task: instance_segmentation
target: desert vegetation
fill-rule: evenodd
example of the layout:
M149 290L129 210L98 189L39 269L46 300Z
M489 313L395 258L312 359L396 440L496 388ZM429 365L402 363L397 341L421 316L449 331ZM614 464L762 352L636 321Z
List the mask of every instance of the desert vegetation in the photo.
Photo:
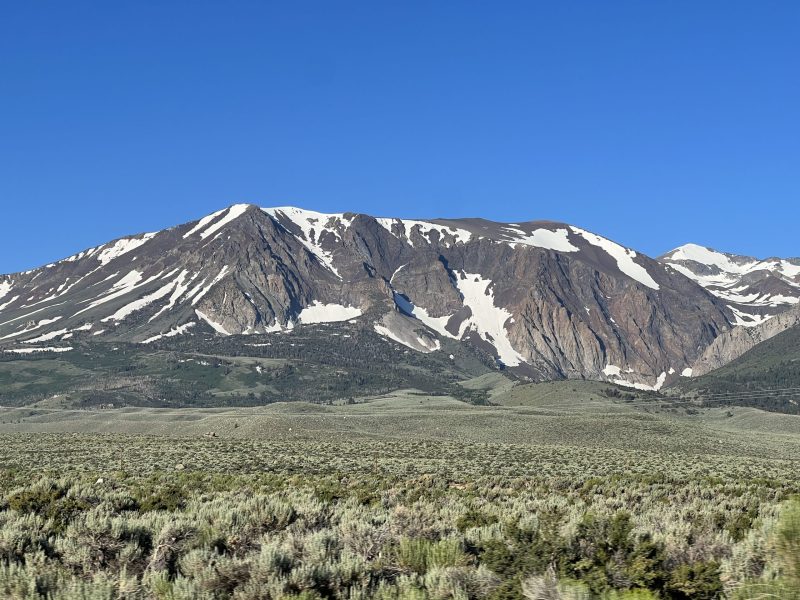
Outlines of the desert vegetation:
M3 434L0 485L0 597L24 599L208 599L339 598L501 599L800 598L800 503L793 498L799 486L794 460L547 445L355 438L276 440L73 434Z

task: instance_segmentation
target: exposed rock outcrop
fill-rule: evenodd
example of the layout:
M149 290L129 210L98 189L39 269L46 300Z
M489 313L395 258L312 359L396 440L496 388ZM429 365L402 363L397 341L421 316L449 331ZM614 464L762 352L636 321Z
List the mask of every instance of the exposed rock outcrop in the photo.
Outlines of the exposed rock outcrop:
M740 357L760 343L765 341L791 328L800 326L800 307L799 307L774 317L756 327L737 327L717 337L704 351L692 367L692 376L700 376L719 368Z

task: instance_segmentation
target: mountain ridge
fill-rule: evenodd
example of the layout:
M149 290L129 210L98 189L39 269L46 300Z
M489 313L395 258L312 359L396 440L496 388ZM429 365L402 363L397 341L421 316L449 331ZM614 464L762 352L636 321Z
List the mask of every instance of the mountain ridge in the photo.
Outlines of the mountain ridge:
M328 214L291 207L262 208L252 204L235 204L193 221L158 231L123 237L27 272L0 276L0 345L60 342L81 336L143 343L171 337L207 334L286 334L296 327L350 319L418 352L437 352L443 339L470 341L496 355L500 368L511 368L529 378L597 378L644 388L656 388L679 376L717 336L731 329L737 315L722 300L676 268L579 227L551 221L499 223L478 218L419 220L378 217L349 212Z
M674 249L658 258L660 262L677 270L692 279L725 302L734 315L734 324L748 327L757 326L800 303L800 258L790 258L786 259L774 257L763 259L723 252L711 248L689 243Z

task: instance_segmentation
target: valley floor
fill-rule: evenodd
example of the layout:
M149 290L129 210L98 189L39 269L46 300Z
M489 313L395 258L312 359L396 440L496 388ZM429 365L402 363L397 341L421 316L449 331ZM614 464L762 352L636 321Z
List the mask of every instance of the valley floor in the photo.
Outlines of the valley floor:
M790 498L800 491L800 417L736 408L689 414L678 403L604 398L601 384L575 382L514 386L489 374L466 384L488 390L494 406L478 406L410 390L336 407L294 403L235 409L65 409L44 405L0 410L0 596L6 598L348 598L797 598L800 511Z

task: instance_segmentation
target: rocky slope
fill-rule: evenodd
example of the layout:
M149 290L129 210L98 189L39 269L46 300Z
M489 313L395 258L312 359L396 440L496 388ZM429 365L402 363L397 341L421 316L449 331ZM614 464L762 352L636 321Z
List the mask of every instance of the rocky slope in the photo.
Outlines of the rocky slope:
M692 376L700 376L706 374L723 366L742 356L759 344L793 327L800 327L800 307L796 307L755 326L747 327L735 327L731 331L721 334L705 349L692 368Z
M601 378L643 387L659 387L692 365L715 338L731 328L737 312L685 274L685 268L659 262L578 227L553 222L497 223L476 219L418 221L381 218L360 214L323 214L291 207L263 209L252 205L235 205L179 227L117 240L32 271L0 277L0 344L17 351L44 345L66 348L77 337L150 343L170 337L206 334L286 334L297 327L350 319L418 352L438 352L446 338L469 342L494 354L499 364L533 378Z

